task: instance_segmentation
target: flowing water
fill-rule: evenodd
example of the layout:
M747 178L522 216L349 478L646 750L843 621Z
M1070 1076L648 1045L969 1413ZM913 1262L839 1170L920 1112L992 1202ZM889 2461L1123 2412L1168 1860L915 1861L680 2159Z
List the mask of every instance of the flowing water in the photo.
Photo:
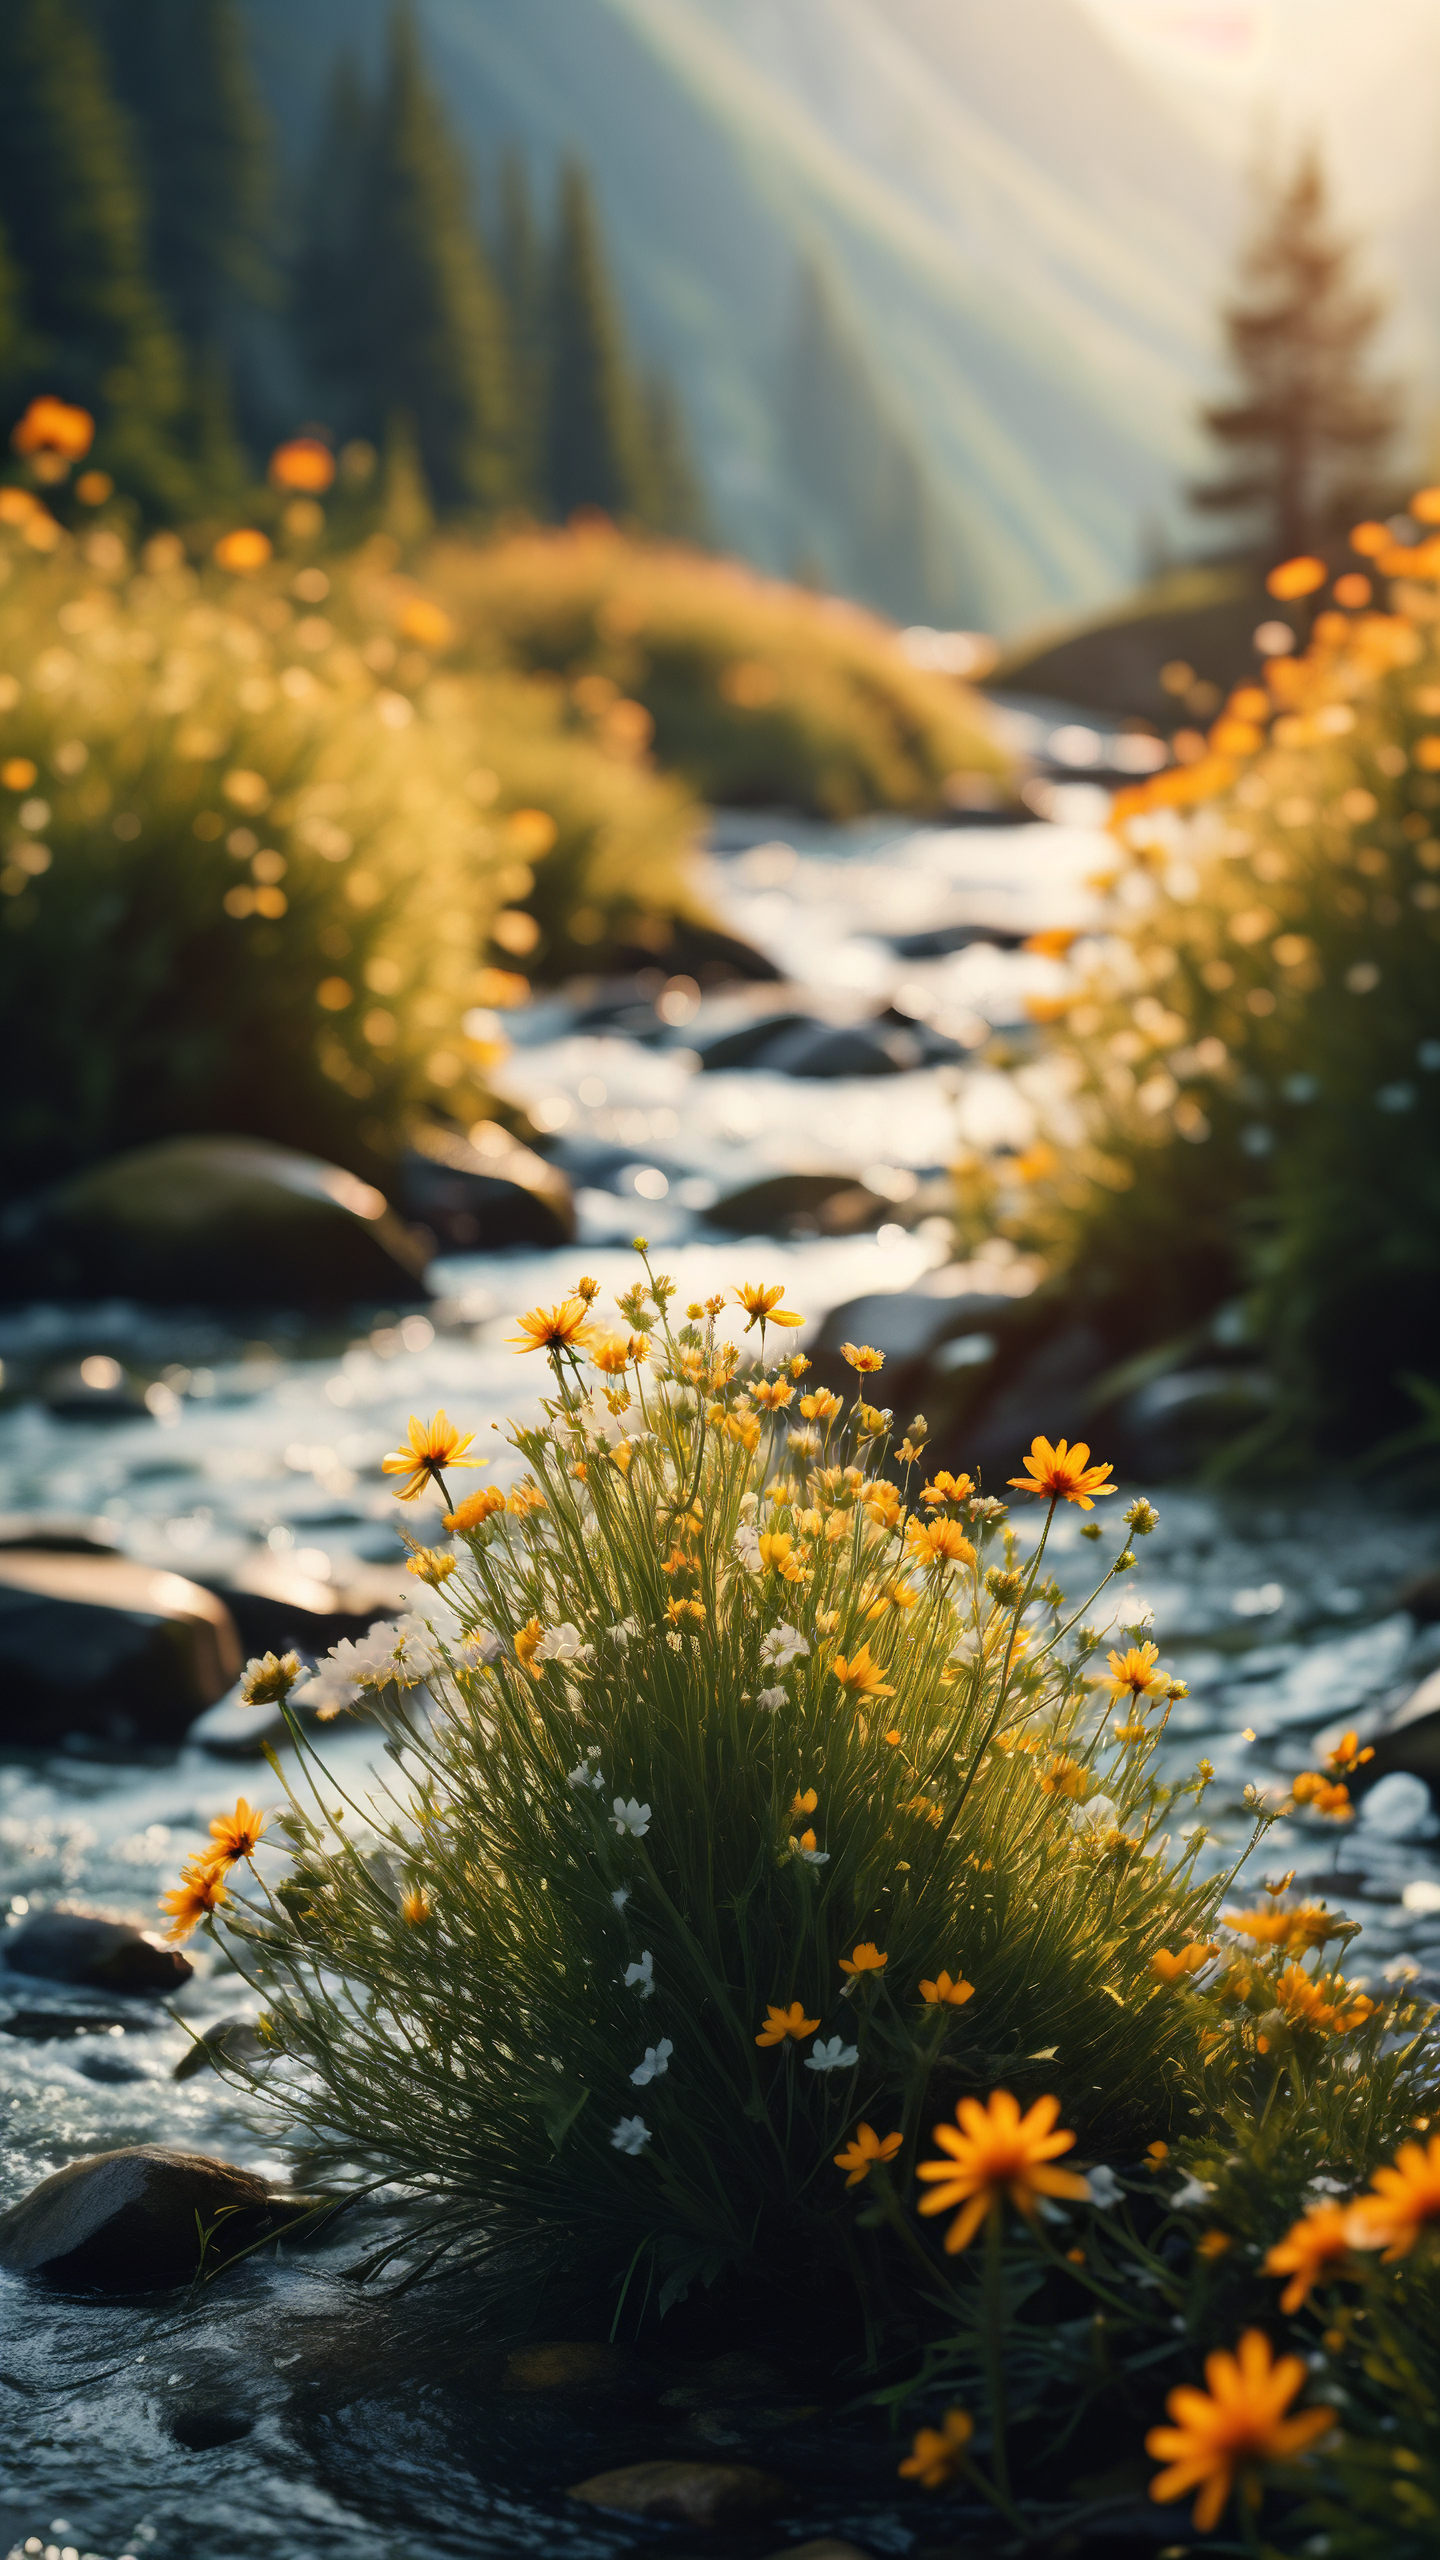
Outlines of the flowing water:
M1025 997L1058 985L1058 962L980 940L948 953L914 941L962 923L1008 934L1094 923L1102 840L1084 823L940 830L755 828L739 821L719 833L712 892L730 924L777 960L792 987L698 1000L683 982L649 1003L554 997L517 1019L503 1081L567 1155L577 1179L584 1250L451 1259L430 1314L380 1317L330 1339L273 1320L240 1335L216 1317L173 1319L122 1307L26 1311L0 1326L13 1393L0 1414L0 1509L87 1516L132 1556L183 1573L352 1584L399 1560L392 1499L375 1470L411 1415L441 1405L479 1431L532 1400L541 1382L505 1345L512 1317L589 1268L611 1292L634 1274L625 1240L642 1224L688 1299L740 1278L779 1279L811 1317L876 1288L945 1288L946 1225L925 1204L960 1136L1025 1140L1027 1069L1003 1075L969 1061L991 1026L1022 1026ZM749 2559L821 2531L848 2532L873 2553L916 2551L946 2528L914 2494L896 2495L895 2450L878 2424L824 2421L784 2373L734 2396L680 2358L633 2399L515 2394L479 2365L459 2389L428 2314L361 2296L343 2274L352 2241L261 2260L190 2301L59 2299L0 2278L0 2551L181 2560L201 2543L213 2555L600 2554L695 2538L601 2518L565 2501L565 2485L621 2461L667 2453L758 2459L795 2484L795 2506L777 2522L694 2542ZM1210 1757L1215 1859L1245 1834L1244 1784L1281 1786L1346 1724L1373 1718L1440 1659L1440 1630L1418 1627L1396 1594L1434 1555L1434 1530L1334 1487L1282 1500L1160 1491L1161 1529L1142 1549L1125 1601L1151 1604L1166 1656L1191 1684L1167 1746L1175 1766ZM0 2206L70 2159L135 2141L221 2154L283 2178L288 2168L240 2100L209 2072L173 2079L190 2037L163 2012L0 1973ZM252 1773L196 1745L124 1760L72 1736L60 1750L0 1760L0 1912L70 1901L150 1924L157 1894ZM1364 1920L1354 1975L1440 1970L1440 1830L1418 1780L1386 1779L1343 1834L1284 1827L1266 1845L1267 1872L1293 1865ZM885 1007L954 1045L943 1062L883 1076L817 1082L746 1069L700 1074L691 1039L785 1004L853 1021ZM733 1242L704 1224L716 1197L778 1171L861 1175L896 1214L873 1234ZM150 1394L130 1419L55 1413L44 1382L82 1358L118 1360ZM254 2005L203 1944L177 2007L197 2030ZM363 1781L374 1739L351 1727L327 1745L349 1784ZM1087 1557L1074 1519L1059 1523L1057 1572L1078 1595ZM1034 1274L1000 1251L970 1275L986 1288L1026 1289ZM75 2033L15 2032L37 2006Z

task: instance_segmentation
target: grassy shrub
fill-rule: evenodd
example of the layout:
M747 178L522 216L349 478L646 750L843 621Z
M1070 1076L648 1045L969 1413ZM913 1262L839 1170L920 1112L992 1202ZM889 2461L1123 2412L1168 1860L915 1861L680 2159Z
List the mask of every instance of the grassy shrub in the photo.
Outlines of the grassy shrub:
M684 867L692 821L682 793L576 731L546 690L510 675L454 677L405 633L419 611L413 591L388 584L388 551L330 565L277 563L248 578L190 565L176 536L156 536L137 560L112 524L72 541L52 525L40 551L22 504L0 526L0 997L16 1062L0 1151L0 1181L17 1188L108 1151L179 1131L230 1130L281 1138L366 1170L382 1170L417 1112L475 1116L491 1049L484 961L532 966L687 903ZM448 626L431 604L427 629L443 646Z
M519 533L483 549L444 542L425 561L426 580L456 619L478 663L512 664L563 678L576 705L602 737L651 739L660 764L678 771L706 800L735 804L784 804L842 819L869 809L939 810L955 778L1002 786L1007 766L977 699L953 680L912 666L885 625L864 610L679 547L639 544L602 525Z
M1406 1377L1437 1378L1433 1310L1440 1284L1440 656L1436 616L1440 552L1429 542L1382 556L1394 583L1388 612L1356 603L1368 581L1340 580L1303 653L1270 661L1264 682L1239 688L1212 731L1208 758L1119 796L1113 819L1124 929L1105 946L1049 1034L1065 1097L1042 1144L1017 1160L967 1168L968 1213L1042 1248L1139 1343L1179 1332L1236 1287L1250 1292L1253 1327L1288 1386L1283 1422L1291 1437L1351 1451L1415 1415Z
M896 2139L882 2189L895 2219L935 2111L999 2079L1030 2097L1054 2089L1089 2150L1137 2145L1183 2116L1199 2067L1191 2009L1150 1966L1155 1947L1203 1937L1223 1887L1194 1881L1200 1827L1173 1840L1206 1776L1172 1791L1151 1766L1167 1684L1149 1648L1124 1714L1086 1669L1099 1638L1075 1626L1038 1553L1022 1559L1002 1505L898 1452L908 1493L882 1477L890 1420L863 1399L809 1398L788 1361L753 1367L717 1334L718 1301L672 1324L663 1276L619 1301L632 1341L557 1352L545 1425L513 1434L531 1476L517 1494L471 1496L454 1513L456 1551L417 1554L436 1625L331 1664L375 1690L395 1765L374 1832L360 1839L331 1776L296 1792L282 1821L295 1861L274 1892L230 1910L230 1939L265 1990L269 2039L286 2058L285 2109L351 2171L395 2180L425 2204L429 2243L469 2262L590 2270L618 2297L630 2269L653 2305L727 2270L774 2289L857 2280L875 2317L906 2260L878 2239L834 2163L861 2121ZM394 1682L428 1671L437 1711L427 1725ZM586 1316L580 1295L560 1311L562 1334Z

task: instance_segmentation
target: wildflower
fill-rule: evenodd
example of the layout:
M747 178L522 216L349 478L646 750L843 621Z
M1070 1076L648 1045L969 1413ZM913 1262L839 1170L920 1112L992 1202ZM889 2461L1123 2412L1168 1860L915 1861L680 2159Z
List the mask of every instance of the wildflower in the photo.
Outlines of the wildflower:
M263 1657L256 1657L247 1662L241 1683L241 1699L247 1704L283 1702L300 1677L301 1668L298 1655L292 1652L280 1657L268 1651Z
M631 1897L631 1888L627 1886L622 1886L611 1892L610 1899L616 1912L622 1916Z
M1089 1465L1089 1444L1077 1443L1072 1447L1063 1439L1053 1446L1042 1436L1037 1434L1024 1461L1026 1475L1008 1480L1012 1486L1025 1492L1047 1494L1053 1503L1063 1498L1088 1511L1093 1507L1092 1497L1104 1497L1119 1489L1103 1480L1113 1472L1111 1463Z
M49 393L32 398L25 412L12 431L11 444L17 453L55 455L67 462L80 459L88 452L95 433L95 420L85 409L69 404Z
M1088 1787L1088 1771L1070 1755L1060 1754L1052 1758L1045 1770L1037 1770L1036 1775L1042 1792L1075 1800L1082 1799Z
M749 1522L742 1521L736 1532L732 1543L735 1555L745 1570L758 1574L762 1569L759 1535Z
M220 568L235 573L244 574L263 567L272 556L272 545L267 535L256 527L234 528L222 536L213 546L213 557Z
M850 1661L838 1654L833 1658L832 1669L838 1683L858 1701L872 1697L891 1697L896 1693L881 1677L882 1667L873 1661L867 1644L862 1644Z
M997 2088L984 2107L974 2097L961 2098L956 2109L959 2129L943 2123L935 2128L933 2137L949 2158L921 2163L916 2175L933 2187L918 2206L924 2216L962 2207L945 2235L944 2248L951 2255L964 2249L988 2215L999 2212L1005 2195L1026 2217L1033 2218L1041 2195L1084 2198L1088 2191L1083 2177L1045 2165L1074 2144L1074 2133L1054 2130L1060 2101L1052 2096L1041 2097L1023 2115L1013 2093Z
M1354 1729L1348 1729L1326 1757L1328 1767L1337 1777L1351 1774L1359 1767L1375 1757L1373 1747L1359 1748L1358 1735Z
M643 2117L636 2115L628 2118L621 2118L613 2128L610 2139L611 2146L628 2156L639 2156L652 2137Z
M966 1474L957 1478L947 1470L941 1470L922 1489L922 1500L932 1508L948 1502L961 1503L969 1499L974 1489L972 1479Z
M532 1678L539 1679L534 1658L542 1640L543 1633L539 1617L533 1614L525 1625L515 1632L513 1640L515 1654L521 1666L529 1672Z
M808 1656L810 1649L807 1641L794 1627L782 1621L766 1633L761 1642L759 1657L762 1666L775 1668L783 1672L797 1659Z
M706 1604L694 1599L674 1599L667 1604L666 1616L675 1625L684 1620L704 1622L707 1616Z
M1112 2168L1102 2164L1088 2171L1086 2180L1089 2202L1100 2210L1110 2210L1123 2199L1124 2189Z
M643 1838L650 1829L651 1808L648 1803L641 1805L633 1796L628 1802L616 1796L613 1801L613 1826L618 1835Z
M797 1791L792 1801L790 1812L792 1817L805 1813L814 1813L818 1808L818 1796L815 1788L809 1788L802 1793Z
M847 1343L841 1345L841 1357L859 1374L876 1374L884 1366L884 1354L873 1346Z
M1134 1536L1142 1537L1151 1534L1159 1523L1159 1513L1145 1498L1137 1498L1127 1510L1124 1516L1125 1523Z
M898 1488L887 1480L881 1479L864 1485L860 1494L861 1505L867 1516L876 1525L887 1530L896 1526L905 1516Z
M401 1900L400 1909L403 1920L411 1927L420 1927L429 1923L434 1917L433 1906L425 1889L415 1886L406 1891Z
M558 1661L567 1665L574 1665L588 1657L590 1649L582 1640L578 1628L569 1622L562 1622L559 1626L544 1632L535 1648L534 1658L536 1662Z
M862 2183L875 2165L889 2162L901 2148L903 2137L899 2130L882 2137L878 2136L868 2122L862 2122L849 2143L834 2159L834 2165L848 2172L845 2183L848 2190Z
M253 1809L242 1796L237 1802L233 1814L216 1818L209 1826L214 1847L207 1853L206 1864L225 1869L243 1860L252 1859L266 1825L266 1814Z
M1123 1744L1137 1743L1148 1738L1149 1730L1142 1718L1136 1718L1112 1727L1113 1738Z
M785 2009L773 2004L767 2004L765 2023L755 2039L757 2045L764 2047L779 2046L789 2037L799 2042L818 2028L819 2019L805 2017L801 2002L794 2000Z
M509 1338L509 1346L521 1354L539 1349L555 1354L588 1347L590 1332L589 1309L584 1297L571 1296L549 1309L538 1307L519 1317L520 1335Z
M1162 2140L1151 2141L1146 2148L1146 2160L1149 2168L1153 2173L1162 2168L1169 2155L1170 2146Z
M1432 2135L1427 2145L1407 2141L1401 2147L1393 2164L1380 2167L1373 2175L1371 2190L1354 2203L1347 2219L1351 2246L1366 2249L1383 2248L1385 2264L1407 2255L1427 2226L1440 2226L1440 2135Z
M416 1549L407 1560L406 1570L431 1588L438 1588L456 1570L458 1560L454 1555L431 1549Z
M1291 1793L1297 1805L1308 1805L1318 1814L1340 1821L1352 1820L1354 1812L1348 1789L1342 1782L1331 1782L1320 1773L1307 1771L1299 1774L1292 1784Z
M597 1337L592 1332L588 1341L590 1357L594 1366L606 1375L620 1375L633 1362L638 1367L648 1356L649 1347L642 1336L635 1334Z
M838 1958L839 1969L849 1977L858 1977L868 1972L875 1972L884 1968L888 1961L888 1955L879 1951L874 1942L865 1942L854 1947L852 1958Z
M955 1522L943 1518L926 1525L911 1519L906 1534L913 1561L924 1568L943 1570L953 1563L972 1564L976 1561L976 1550Z
M482 1527L486 1521L505 1508L505 1496L499 1488L493 1486L475 1492L457 1505L455 1509L443 1515L443 1526L453 1534L465 1535Z
M1162 1983L1170 1984L1195 1972L1218 1953L1217 1946L1190 1941L1175 1954L1162 1947L1155 1950L1149 1960L1149 1971Z
M229 1900L221 1866L206 1858L198 1857L184 1863L180 1885L160 1897L160 1908L170 1914L172 1923L166 1935L173 1941L187 1937L198 1923Z
M797 1840L792 1836L790 1845L794 1853L804 1861L816 1867L830 1862L829 1853L818 1851L816 1832L810 1827Z
M643 1951L640 1959L627 1967L623 1978L625 1987L636 1988L644 1999L654 1995L653 1955L648 1949Z
M629 2075L632 2085L645 2086L668 2071L670 2058L674 2050L673 2041L663 2037L657 2045L647 2048L642 2062L635 2067Z
M973 1996L975 1987L958 1972L953 1979L948 1971L941 1970L933 1980L922 1979L919 1985L920 1995L927 2004L961 2006Z
M833 1420L843 1407L843 1398L827 1389L818 1389L801 1397L799 1409L805 1420Z
M608 1641L623 1653L641 1631L638 1621L630 1616L608 1628L607 1633Z
M1116 1697L1127 1692L1137 1699L1153 1693L1163 1686L1164 1676L1157 1671L1158 1649L1153 1643L1145 1643L1123 1651L1111 1650L1108 1655L1107 1684Z
M922 2428L915 2433L911 2454L900 2461L899 2476L917 2479L926 2489L937 2489L946 2485L964 2465L964 2450L973 2435L973 2422L963 2410L956 2408L946 2412L940 2429Z
M756 1703L767 1712L774 1713L787 1702L787 1693L782 1685L763 1689L757 1693Z
M383 1473L403 1476L406 1480L394 1489L399 1500L416 1499L432 1479L444 1490L442 1471L448 1467L474 1467L488 1462L463 1455L473 1441L473 1433L461 1435L451 1424L441 1409L427 1425L412 1415L406 1444L381 1459Z
M1227 2253L1234 2244L1231 2236L1217 2229L1211 2229L1200 2236L1195 2245L1197 2255L1208 2261L1213 2260Z
M790 1534L773 1532L760 1534L757 1541L757 1550L761 1571L776 1571L784 1578L792 1581L798 1578L801 1570L798 1559L793 1555L794 1541Z
M587 1757L579 1762L567 1775L566 1784L576 1790L592 1790L597 1793L604 1793L606 1784L603 1775L594 1764L593 1760Z
M354 1704L361 1694L361 1683L347 1677L331 1659L327 1659L296 1693L297 1702L323 1722L332 1721L344 1710Z
M794 1388L787 1379L777 1379L771 1382L759 1378L749 1389L754 1402L771 1411L782 1409L793 1400Z
M1250 1937L1258 1946L1278 1946L1298 1950L1321 1945L1331 1933L1330 1915L1323 1907L1307 1904L1286 1910L1261 1908L1251 1911L1224 1911L1221 1916L1224 1924L1238 1933Z
M1302 2308L1317 2281L1338 2271L1349 2254L1349 2209L1332 2202L1320 2202L1292 2226L1285 2236L1268 2251L1262 2270L1269 2275L1289 2275L1291 2280L1279 2299L1282 2312L1291 2317Z
M1336 2423L1330 2409L1311 2409L1286 2418L1285 2413L1305 2381L1305 2366L1298 2356L1275 2358L1269 2341L1262 2331L1252 2329L1242 2335L1236 2354L1215 2350L1205 2360L1208 2394L1188 2385L1170 2391L1166 2405L1174 2424L1151 2429L1145 2441L1152 2457L1169 2465L1151 2482L1151 2498L1167 2503L1199 2487L1193 2518L1198 2531L1210 2531L1218 2521L1239 2478L1242 2496L1253 2507L1261 2494L1255 2467L1264 2462L1289 2462Z
M845 2046L841 2037L837 2034L828 2040L817 2038L811 2054L806 2058L804 2067L822 2074L838 2069L849 2069L858 2062L858 2046Z
M791 1329L804 1325L804 1316L782 1306L784 1283L767 1286L759 1284L743 1284L733 1292L733 1302L746 1310L746 1332L758 1321L763 1332L767 1323Z

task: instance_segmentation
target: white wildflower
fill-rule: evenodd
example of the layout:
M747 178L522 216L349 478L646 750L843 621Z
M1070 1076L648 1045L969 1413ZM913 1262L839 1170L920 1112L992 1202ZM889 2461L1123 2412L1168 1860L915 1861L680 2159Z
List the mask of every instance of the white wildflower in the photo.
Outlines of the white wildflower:
M1110 2209L1122 2200L1124 2191L1114 2171L1109 2166L1101 2165L1090 2170L1086 2176L1090 2203L1102 2209Z
M631 1888L627 1886L622 1886L611 1892L610 1900L617 1913L623 1914L631 1896Z
M455 1648L455 1660L462 1669L473 1671L492 1664L501 1658L504 1649L501 1638L491 1629L480 1634L467 1637Z
M1007 1506L994 1496L978 1498L967 1507L972 1521L985 1525L995 1524L1005 1517Z
M805 2067L820 2073L853 2067L858 2061L858 2046L845 2046L839 2034L827 2040L816 2037L811 2055L806 2058Z
M1070 1821L1077 1830L1083 1832L1097 1832L1119 1826L1118 1808L1112 1799L1101 1793L1082 1803L1071 1802L1067 1808Z
M649 1830L652 1809L648 1803L642 1805L633 1796L628 1802L617 1795L613 1800L613 1825L618 1835L643 1838Z
M296 1704L316 1715L320 1721L328 1722L357 1701L363 1692L357 1679L346 1676L342 1669L331 1660L326 1660L294 1693Z
M636 2115L618 2120L610 2136L611 2146L629 2156L639 2156L652 2137L643 2117Z
M760 1496L754 1490L746 1492L741 1498L739 1505L739 1515L742 1522L752 1526L758 1512Z
M761 1571L761 1560L758 1533L750 1523L742 1523L735 1533L733 1546L737 1559L747 1571L757 1574Z
M545 1630L536 1646L534 1657L535 1662L557 1661L567 1664L572 1664L583 1658L587 1651L578 1628L569 1622L562 1622L559 1626Z
M652 1996L654 1989L652 1952L648 1949L643 1951L639 1960L627 1967L624 1976L624 1986L638 1989L643 1999Z
M1137 1602L1132 1596L1121 1614L1119 1622L1123 1631L1141 1637L1149 1634L1155 1626L1155 1611L1149 1603Z
M592 1790L598 1793L604 1793L607 1783L602 1772L588 1758L579 1762L573 1770L567 1774L566 1785L577 1790Z
M619 1650L623 1652L640 1633L639 1622L632 1616L624 1619L611 1626L607 1632L609 1642Z
M775 1668L783 1672L796 1660L809 1655L810 1649L807 1640L792 1626L784 1621L768 1631L762 1639L759 1658L762 1666Z
M643 2060L630 2074L632 2085L645 2086L668 2071L670 2058L674 2050L673 2041L664 2037L657 2045L647 2048Z
M1188 2174L1169 2199L1172 2210L1185 2210L1206 2205L1213 2191L1210 2185Z
M774 1713L787 1703L787 1692L783 1686L776 1686L763 1689L757 1693L755 1703L767 1712Z
M803 1861L816 1867L829 1862L829 1853L802 1846L797 1843L796 1853Z

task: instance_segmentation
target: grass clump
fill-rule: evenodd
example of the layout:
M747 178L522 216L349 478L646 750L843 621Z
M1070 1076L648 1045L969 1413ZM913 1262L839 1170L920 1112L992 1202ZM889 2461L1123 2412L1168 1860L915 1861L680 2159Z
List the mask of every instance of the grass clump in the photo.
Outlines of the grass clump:
M706 800L734 805L787 805L842 819L873 809L935 811L971 795L1002 795L1009 770L980 702L955 680L913 666L886 625L864 610L679 546L640 543L599 522L558 531L525 530L482 547L443 542L424 562L426 581L456 620L477 663L508 664L564 680L572 701L602 737L642 738Z
M1089 945L1080 983L1050 1007L1051 1102L1041 1143L1017 1158L966 1168L969 1213L1043 1250L1132 1347L1182 1332L1237 1290L1247 1295L1251 1336L1268 1352L1285 1389L1272 1442L1352 1452L1404 1426L1438 1378L1433 1320L1440 1261L1440 543L1360 528L1390 586L1386 611L1371 603L1372 579L1352 570L1337 579L1302 652L1270 659L1263 680L1238 687L1211 732L1206 757L1118 796L1112 821L1122 924L1104 945ZM1417 535L1440 496L1416 499Z
M1223 1886L1196 1878L1205 1772L1172 1789L1152 1766L1173 1684L1138 1638L1091 1676L1096 1646L996 1499L945 1473L926 1480L918 1419L886 1474L892 1418L868 1402L880 1356L852 1345L861 1383L853 1404L805 1389L803 1356L773 1357L779 1290L740 1292L750 1343L726 1340L720 1299L678 1317L671 1284L645 1266L611 1338L594 1321L594 1283L523 1323L555 1372L543 1423L512 1433L527 1475L509 1492L461 1493L472 1453L443 1420L413 1427L402 1492L442 1482L454 1545L415 1551L431 1621L334 1659L328 1679L363 1682L377 1702L392 1762L387 1794L337 1820L337 1785L302 1742L307 1776L281 1820L295 1863L274 1891L231 1912L231 1942L262 1987L291 2121L357 2175L395 2181L424 2204L429 2246L469 2265L598 2272L611 2297L667 2306L698 2279L855 2289L872 2320L938 2258L903 2207L934 2115L995 2083L1061 2105L1088 2154L1133 2147L1184 2120L1200 2067L1192 2008L1153 1964L1157 1949L1203 1945ZM1109 1476L1037 1447L1042 1528L1062 1500L1092 1501ZM437 1702L428 1722L400 1682L421 1678Z

